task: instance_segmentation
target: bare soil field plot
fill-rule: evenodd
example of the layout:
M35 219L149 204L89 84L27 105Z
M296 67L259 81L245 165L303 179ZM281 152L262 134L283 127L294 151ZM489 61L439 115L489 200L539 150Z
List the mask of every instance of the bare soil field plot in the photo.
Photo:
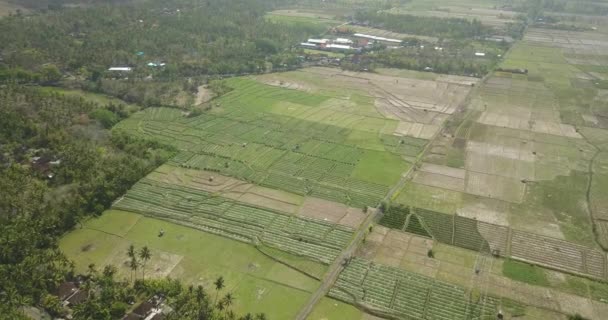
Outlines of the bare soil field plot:
M316 67L304 69L300 71L261 76L255 77L258 81L276 86L309 92L329 95L333 97L322 103L321 107L340 113L353 114L359 116L383 117L400 121L389 133L401 136L408 136L425 139L429 139L436 135L445 120L462 102L477 79L465 77L441 75L436 77L436 81L408 77L398 76L394 73L388 72L381 74L348 72L330 68L322 68ZM350 116L341 116L341 120L334 120L341 125L351 127L357 124L361 120ZM328 121L336 117L323 112L317 112L317 115L311 115L306 118L313 121ZM301 114L297 117L302 117L307 114Z
M367 259L378 263L400 268L430 276L434 276L437 271L438 262L428 257L427 252L433 248L433 240L394 230L387 229L381 226L376 226L372 232L368 235L365 243L360 249L360 254Z
M413 181L420 184L447 189L460 192L464 192L465 188L465 170L452 168L445 166L441 166L423 163L421 167L414 173Z
M418 123L403 121L399 121L398 125L394 132L394 134L402 136L410 136L423 139L430 139L434 137L440 129L439 125L426 124Z
M605 273L606 257L605 253L558 239L550 238L514 230L512 238L511 255L515 258L533 262L542 265L552 268L557 268L579 274L587 274L599 278L605 278Z
M296 213L304 197L298 195L274 189L267 188L222 175L217 173L199 170L181 168L169 165L163 165L147 177L152 180L186 186L216 194L245 203L289 213Z
M524 37L525 41L535 45L556 47L563 49L565 53L574 54L607 55L608 50L608 38L602 34L591 32L581 32L541 29L530 29ZM588 64L587 62L578 60L572 60L573 64Z
M413 11L400 9L398 8L389 10L391 13L416 15L421 16L426 16L442 18L456 18L470 20L479 20L482 24L495 27L504 27L506 24L515 22L515 17L517 13L512 11L483 8L476 8L460 6L438 6L435 10L421 11Z
M198 106L211 100L214 96L214 94L207 86L203 85L204 86L199 86L197 89L197 93L196 93L194 105Z
M298 212L298 215L302 216L344 225L351 227L356 228L362 223L366 216L362 209L349 207L343 204L338 203L312 197L306 197Z
M2 0L1 2L0 0L0 17L7 16L10 14L15 14L18 10L22 13L28 13L29 11L28 9L17 4L13 3L10 2L6 0Z
M282 10L276 10L269 13L272 15L277 15L295 17L302 17L322 19L333 19L335 15L319 10L294 9L286 9Z

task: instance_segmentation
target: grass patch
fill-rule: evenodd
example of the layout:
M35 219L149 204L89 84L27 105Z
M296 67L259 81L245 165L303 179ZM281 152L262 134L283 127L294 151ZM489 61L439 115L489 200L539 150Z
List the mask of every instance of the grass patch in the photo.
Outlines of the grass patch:
M334 299L324 297L315 307L312 312L306 320L345 320L343 319L356 320L361 319L363 314L360 310L353 306Z
M325 51L309 49L303 49L304 53L313 55L318 54L324 55L328 57L335 58L340 58L340 59L345 57L345 54L343 53L337 52Z
M423 208L444 213L453 214L463 203L463 193L435 187L418 184L419 183L408 182L396 197L395 202L409 205L413 207Z
M120 99L101 94L94 93L90 92L86 92L82 90L72 89L68 89L56 87L42 87L41 90L45 92L52 93L56 93L71 97L79 97L91 102L101 105L106 105L110 104L119 105L123 105L127 106L127 110L132 111L136 111L140 109L138 106L128 103Z
M529 264L509 259L507 259L503 264L503 275L509 278L514 280L523 282L534 285L545 286L549 286L549 282L545 273L543 269L539 267Z
M251 245L159 220L148 218L132 213L116 211L108 211L99 218L87 221L82 228L69 233L60 240L60 247L65 254L75 262L77 271L84 272L90 263L94 263L99 269L111 262L119 262L126 258L126 247L133 242L137 248L146 245L151 249L153 257L145 274L164 273L171 277L178 278L190 283L203 285L210 289L214 279L221 275L225 277L227 288L223 293L232 292L236 297L235 312L264 312L272 319L292 319L317 286L319 282L265 256ZM154 260L162 256L182 257L177 264L155 264ZM118 264L119 274L126 275L130 273L126 265ZM123 223L131 223L136 221L126 232ZM162 228L165 232L164 237L158 237L158 232ZM156 270L165 266L168 270Z
M353 172L352 177L366 181L389 186L394 184L399 180L402 173L408 168L409 164L396 155L386 152L380 152L367 150Z

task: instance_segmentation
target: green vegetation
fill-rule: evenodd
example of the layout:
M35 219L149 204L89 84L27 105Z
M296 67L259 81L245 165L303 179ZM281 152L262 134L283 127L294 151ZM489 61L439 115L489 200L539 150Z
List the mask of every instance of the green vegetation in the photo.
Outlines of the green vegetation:
M389 316L396 317L420 318L424 315L428 318L446 317L450 319L472 319L490 317L495 315L499 300L487 296L484 301L467 301L465 288L457 286L415 273L413 273L396 268L372 263L356 257L350 261L330 291L329 296L352 304L370 306Z
M358 11L354 17L356 21L363 22L368 22L375 26L392 31L397 32L449 38L472 38L490 35L492 29L482 25L480 21L476 20L470 21L463 19L452 18L446 19L431 17L425 17L410 15L405 15L393 14L385 12L363 11Z
M162 78L207 74L253 72L265 69L265 59L268 53L275 54L270 60L282 63L294 64L293 56L280 50L306 37L321 32L324 28L308 24L286 24L274 21L269 23L263 17L268 10L281 1L234 1L228 2L212 0L202 5L188 1L175 0L170 2L154 0L145 2L133 1L120 6L102 5L54 11L44 15L8 17L0 21L0 42L7 44L3 49L13 53L4 57L5 64L22 67L27 70L35 70L44 64L53 63L61 70L75 72L94 81L110 66L136 65L135 77L151 72L147 62L162 60L170 61L170 65L155 73ZM258 46L260 38L265 38L275 52L268 52L268 46ZM86 24L78 23L86 19Z
M547 277L542 268L526 263L517 261L510 259L506 259L503 264L503 275L517 281L519 281L534 285L548 286L548 281Z
M398 181L400 177L400 174L395 175L395 173L400 173L406 171L408 165L399 157L393 154L387 152L371 151L366 151L364 155L359 161L352 174L353 177L362 180L382 185L392 185Z
M329 298L323 298L315 307L313 311L306 320L343 320L341 319L357 320L362 319L362 313L360 310L353 306L340 301Z
M109 132L87 116L103 110L114 118L121 118L129 114L123 107L111 104L105 106L78 98L54 93L48 93L34 88L7 86L0 88L0 103L2 110L0 138L1 152L0 186L3 192L0 202L0 221L3 227L2 250L0 261L1 285L7 294L0 295L0 310L4 316L15 319L22 319L22 314L16 310L24 304L41 304L63 279L73 272L70 263L57 248L57 237L74 226L81 218L100 213L111 205L116 196L123 193L134 183L153 168L167 159L173 152L156 144L118 135L110 137ZM31 277L35 267L40 277Z
M491 70L500 60L509 45L506 43L485 42L468 40L444 42L440 44L416 40L405 42L405 46L401 48L388 50L380 50L364 55L373 61L372 67L375 69L377 65L388 67L421 71L431 71L439 73L464 75L469 76L481 77ZM474 54L478 52L483 52L486 56L480 58Z
M126 195L115 204L114 208L143 214L176 223L252 244L260 243L272 247L297 255L304 256L326 264L331 263L337 256L341 248L345 247L351 239L353 229L347 227L307 219L292 217L275 211L262 209L232 201L228 199L219 197L207 192L175 184L165 183L144 178L129 190Z
M387 227L401 230L405 225L405 223L410 213L409 207L399 205L401 206L392 206L387 209L384 213L379 223L382 225Z
M290 319L318 284L315 280L259 252L254 246L190 228L128 212L111 210L106 212L98 218L87 221L82 228L73 231L60 240L59 246L75 262L76 270L83 273L91 262L100 267L110 263L117 267L116 278L130 280L131 270L126 262L130 259L127 254L130 245L140 248L147 245L153 255L146 265L146 278L158 278L166 275L184 282L201 284L208 293L214 292L214 280L221 276L225 279L225 288L222 294L231 292L237 301L233 311L240 313L250 312L255 313L264 312L272 319ZM298 258L281 252L282 260L291 261ZM159 237L159 229L164 231L163 237ZM136 272L141 277L141 268ZM150 280L152 284L158 280Z
M264 85L249 79L235 78L227 82L234 89L215 101L220 107L197 117L184 117L179 110L163 109L150 109L136 114L116 126L114 130L176 147L183 151L170 161L174 165L216 172L273 188L348 204L353 207L374 206L384 197L389 187L398 181L400 176L408 167L408 163L400 158L400 154L415 156L425 147L426 139L400 139L385 134L382 139L378 138L384 128L393 122L379 118L363 117L357 114L338 111L323 106L331 97ZM371 143L378 151L368 149ZM341 122L333 122L334 117Z

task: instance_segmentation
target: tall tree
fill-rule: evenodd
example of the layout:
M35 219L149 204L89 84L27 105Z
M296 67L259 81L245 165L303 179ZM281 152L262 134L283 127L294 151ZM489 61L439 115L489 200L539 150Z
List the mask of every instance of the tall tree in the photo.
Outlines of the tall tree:
M132 257L129 263L129 267L131 271L131 281L134 282L134 280L133 275L135 274L136 276L136 272L137 270L139 265L136 257Z
M217 300L220 292L224 287L225 286L223 277L221 276L219 276L215 281L214 283L216 291L216 295L215 299L214 304L217 303Z
M145 280L145 269L146 263L151 257L151 253L148 247L147 246L143 246L145 247L142 247L139 253L139 256L142 262L142 280Z

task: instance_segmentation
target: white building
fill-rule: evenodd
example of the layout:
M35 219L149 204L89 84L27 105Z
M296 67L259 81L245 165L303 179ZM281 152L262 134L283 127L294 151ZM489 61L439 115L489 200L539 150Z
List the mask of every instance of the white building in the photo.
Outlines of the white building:
M308 43L319 44L327 44L329 41L329 39L311 39L313 38L307 40Z
M318 46L316 44L305 42L299 44L303 47L317 48L316 47Z
M345 38L338 38L334 40L334 43L339 44L353 44L353 41L349 39Z
M485 57L486 54L482 52L475 52L475 56L480 57Z
M357 37L375 40L377 41L381 41L395 43L400 43L403 41L401 40L388 38L370 35L359 33L355 33L354 36Z
M130 67L112 67L107 70L109 71L113 71L124 72L128 72L132 71L132 68Z
M351 50L352 48L351 46L345 45L334 44L330 44L325 47L328 49L345 50Z

